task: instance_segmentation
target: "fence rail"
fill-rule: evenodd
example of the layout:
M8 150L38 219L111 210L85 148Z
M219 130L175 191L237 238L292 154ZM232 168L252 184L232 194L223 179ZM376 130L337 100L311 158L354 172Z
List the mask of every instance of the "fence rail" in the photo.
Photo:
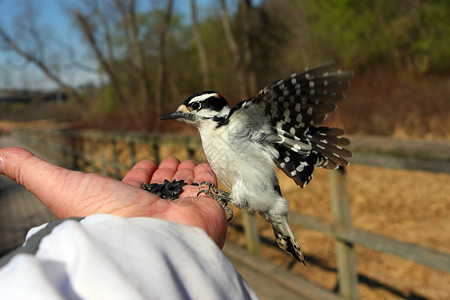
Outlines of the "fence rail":
M197 136L164 135L155 135L144 133L54 130L25 130L15 132L18 136L35 147L44 147L61 156L59 160L70 161L72 168L97 172L113 177L121 178L124 171L129 169L137 160L137 145L144 145L152 150L154 160L159 161L161 156L160 147L171 146L185 149L188 157L193 158L201 149L201 142ZM342 299L357 299L357 274L353 246L359 245L395 255L445 272L450 272L450 258L449 254L415 244L401 241L352 227L348 195L346 188L345 169L331 171L332 206L334 219L331 223L314 217L290 211L289 216L291 223L333 236L336 241L336 252L338 265L339 291ZM355 155L349 162L356 164L450 174L450 143L446 142L415 140L404 141L378 137L352 137L350 148ZM254 248L259 246L259 236L251 221L244 224L248 245ZM118 150L119 145L128 149L126 162L120 160ZM109 157L104 153L109 146Z

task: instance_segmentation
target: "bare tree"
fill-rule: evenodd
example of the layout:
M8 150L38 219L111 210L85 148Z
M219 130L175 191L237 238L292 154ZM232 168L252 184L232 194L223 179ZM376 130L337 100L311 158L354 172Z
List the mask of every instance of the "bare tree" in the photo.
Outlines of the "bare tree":
M91 4L93 7L93 14L98 18L100 23L103 30L103 38L105 42L106 46L106 56L109 62L113 61L113 60L115 56L114 54L113 35L111 31L110 26L105 15L105 14L100 7L99 3L95 1L94 3L94 0Z
M44 75L58 85L64 92L78 100L78 101L83 102L83 98L79 95L75 89L68 84L63 81L58 73L58 69L53 68L46 62L44 57L40 55L44 49L45 44L41 39L37 30L36 31L36 26L29 26L31 35L37 44L40 52L36 52L27 50L23 47L16 41L2 28L0 28L0 40L5 48L9 49L13 51L27 62L34 65L44 73Z
M137 58L138 65L140 86L141 88L142 99L145 104L149 102L151 97L150 94L150 77L147 70L145 59L143 51L142 45L139 41L138 36L138 28L136 20L135 7L135 0L130 0L129 5L129 26L131 30L131 34Z
M204 45L197 21L195 0L190 0L191 8L191 13L192 27L194 35L195 40L197 45L197 49L200 61L203 81L203 89L205 90L210 88L210 80L208 62L206 51Z
M121 0L114 0L117 8L123 17L124 31L125 31L124 38L128 41L127 45L129 49L129 53L126 58L129 62L128 66L130 67L132 73L139 84L140 96L140 106L142 107L148 103L151 99L150 84L150 76L147 69L145 57L142 44L139 38L139 30L136 18L136 2L132 0L125 1Z
M116 72L116 69L111 66L108 59L104 55L100 48L94 35L94 30L92 25L89 21L87 17L82 14L79 10L74 10L73 13L87 42L91 48L100 64L105 71L117 96L118 100L121 105L125 105L126 99L121 87L121 83Z
M155 102L156 106L155 108L157 114L162 110L162 102L164 98L164 87L166 72L165 59L166 45L166 41L169 25L171 19L173 4L173 0L168 0L163 19L161 25L159 33L158 57L157 60L157 80L155 98Z
M233 58L234 71L236 74L238 84L237 85L239 89L239 93L241 97L248 97L248 95L242 70L242 58L238 44L232 32L231 26L228 15L228 11L226 5L225 0L220 0L221 8L221 13L222 25L224 29L226 40L227 38L228 45L231 51Z
M241 19L243 32L243 48L242 50L244 55L243 62L244 72L246 80L246 94L251 95L257 91L256 77L253 59L253 53L251 37L251 26L250 21L252 20L251 11L252 7L251 0L240 0Z

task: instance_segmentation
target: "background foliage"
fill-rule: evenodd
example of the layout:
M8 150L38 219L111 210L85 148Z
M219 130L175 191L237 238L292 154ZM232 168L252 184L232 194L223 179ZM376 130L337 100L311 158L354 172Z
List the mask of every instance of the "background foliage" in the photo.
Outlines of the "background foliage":
M81 22L85 17L87 29L92 35L106 63L102 64L89 42L85 37L88 58L96 62L95 72L104 78L103 84L82 89L80 100L72 97L73 102L80 106L83 119L77 126L146 130L162 129L155 124L156 116L163 111L172 110L187 96L204 89L221 91L233 104L252 94L271 82L324 60L335 60L341 68L355 69L355 77L340 110L331 117L330 123L336 123L352 133L448 138L450 122L447 113L449 108L450 78L450 2L443 0L330 0L326 1L300 0L261 1L255 4L250 1L224 1L228 7L227 16L239 53L234 53L226 34L220 1L209 1L209 6L197 8L197 22L202 44L195 39L189 12L173 12L168 1L160 1L143 11L134 1L111 0L107 1L84 0L76 7L68 7L66 16L74 20L73 33L87 36ZM20 32L15 42L25 49L33 49L40 38L44 48L48 37L35 28L39 38L30 39L30 25L15 28ZM40 52L39 56L50 69L58 68L63 70L63 65L56 62L54 56L63 57L66 50L50 56ZM203 58L207 60L209 87L202 86L204 71L200 66ZM1 50L13 51L11 44L0 36ZM108 76L108 65L116 75L117 83ZM166 32L160 29L170 11ZM198 48L203 47L206 54L202 59ZM166 39L162 48L161 39L163 35ZM133 23L137 32L133 36ZM143 59L139 62L139 52Z

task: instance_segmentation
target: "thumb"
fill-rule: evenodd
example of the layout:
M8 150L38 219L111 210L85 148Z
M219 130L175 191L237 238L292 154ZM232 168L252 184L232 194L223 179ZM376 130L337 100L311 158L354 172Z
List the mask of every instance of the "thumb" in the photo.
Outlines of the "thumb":
M43 202L57 217L82 216L89 214L87 210L85 201L86 195L83 194L86 188L86 182L98 182L99 184L91 186L102 186L110 184L111 180L100 178L102 176L91 174L84 174L80 172L72 171L52 164L36 156L25 149L14 147L0 149L0 173L7 176L18 183L23 186ZM95 211L98 208L91 204L90 209Z
M135 216L148 211L148 206L157 200L158 196L145 192L145 197L135 202L129 200L136 198L142 190L132 185L99 175L68 170L49 163L41 159L24 149L11 147L0 149L0 173L9 177L22 185L39 199L59 218L75 216L81 217L97 213L111 213L126 216L130 215L130 206L132 206L131 214ZM165 209L160 206L154 206L158 209ZM147 206L147 210L142 208Z
M36 184L40 182L43 175L54 171L62 169L62 168L53 165L39 158L30 152L24 149L15 147L9 147L0 149L0 174L5 175L28 189L35 189L32 187L37 187Z
M59 187L58 183L62 181L62 178L68 177L69 170L57 166L49 163L41 159L25 149L14 147L10 147L0 149L0 174L5 175L23 186L37 197L55 213L55 208L57 212L57 201L52 201L52 199L57 197L59 193Z

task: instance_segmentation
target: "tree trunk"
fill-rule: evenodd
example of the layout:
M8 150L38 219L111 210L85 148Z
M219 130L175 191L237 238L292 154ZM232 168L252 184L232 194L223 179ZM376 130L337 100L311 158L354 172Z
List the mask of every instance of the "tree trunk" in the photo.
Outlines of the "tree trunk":
M129 61L129 66L130 72L135 79L139 86L139 96L135 104L140 108L144 108L149 103L151 98L150 85L150 77L148 73L143 48L138 36L139 34L136 19L136 2L133 0L129 0L125 2L121 0L115 0L116 6L120 12L126 26L124 29L124 37L127 41L126 44L128 48L126 61Z
M105 57L101 51L93 34L93 31L86 17L82 15L79 11L75 10L74 14L79 24L83 34L94 53L97 59L107 74L110 80L113 89L118 99L119 103L122 107L126 107L126 98L122 91L120 82L117 75L114 70L110 65Z
M151 98L150 93L150 77L147 71L147 67L144 55L142 46L138 38L138 33L135 10L135 0L131 0L129 5L130 23L130 28L131 28L133 44L137 55L137 60L140 77L139 76L141 95L142 105L145 106L149 103Z
M256 77L255 69L253 65L253 57L250 22L252 20L251 15L251 0L240 0L241 17L242 27L244 35L243 36L243 55L244 53L243 63L244 75L246 79L246 95L252 95L257 92L257 88Z
M157 68L157 81L155 97L155 110L158 115L162 110L162 102L164 98L164 94L165 90L164 87L166 72L165 60L166 40L169 24L171 17L173 4L173 0L168 0L167 5L162 23L160 28L159 41L158 51ZM155 124L159 124L158 122Z
M200 61L203 81L203 89L205 90L210 89L210 80L208 62L207 56L201 35L198 26L196 15L196 9L195 0L191 0L191 13L192 27L194 35L195 40L197 45L197 49Z
M225 0L220 0L221 7L221 11L222 23L227 41L233 57L234 72L236 72L237 84L239 91L239 96L243 98L248 97L246 85L244 76L242 70L242 59L239 47L234 36L233 35L230 24L226 5Z
M95 14L98 16L100 23L103 27L104 33L103 38L105 39L106 49L106 59L110 61L112 61L114 57L114 50L111 31L109 27L106 19L100 8L97 5L94 9Z

